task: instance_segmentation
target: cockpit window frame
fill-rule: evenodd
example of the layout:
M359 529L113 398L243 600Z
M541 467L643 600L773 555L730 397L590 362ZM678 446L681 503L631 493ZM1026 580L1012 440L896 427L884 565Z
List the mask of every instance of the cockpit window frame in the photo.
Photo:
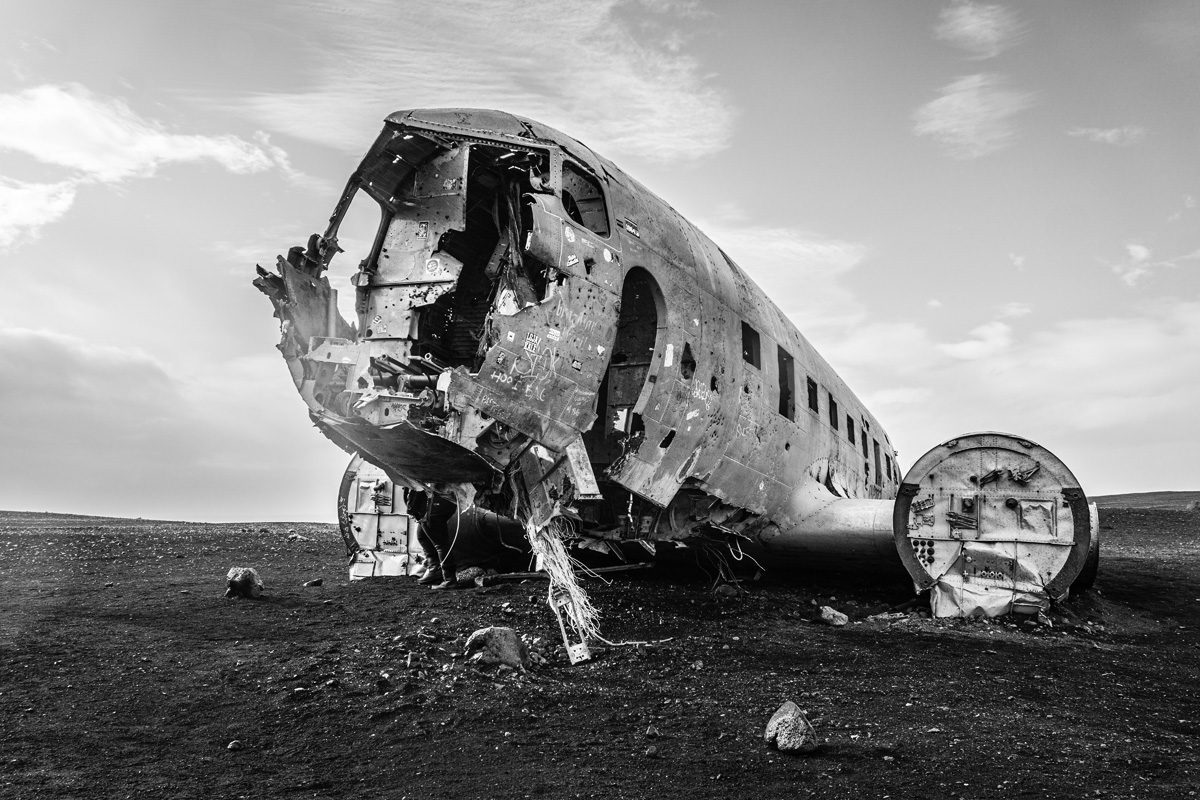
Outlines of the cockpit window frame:
M599 237L606 240L611 238L614 225L614 220L608 194L605 189L604 182L591 170L573 158L564 157L561 162L561 174L559 178L559 196L564 208L564 213L567 212L567 203L568 191L566 186L568 169L573 172L583 181L593 186L599 192L599 199L602 205L605 228L603 232L597 230L587 223L581 212L579 221L570 216L571 222Z

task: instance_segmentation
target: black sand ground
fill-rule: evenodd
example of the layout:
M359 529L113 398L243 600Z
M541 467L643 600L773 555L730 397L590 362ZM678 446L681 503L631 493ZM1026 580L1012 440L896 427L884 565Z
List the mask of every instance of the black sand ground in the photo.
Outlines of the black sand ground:
M1194 797L1200 789L1200 512L1107 509L1103 514L1105 545L1098 589L1054 610L1052 629L1028 623L865 619L907 599L909 587L857 579L799 583L751 582L740 596L720 600L702 578L646 576L588 583L610 640L670 640L653 646L598 648L593 662L572 668L556 650L558 627L543 601L544 583L513 584L456 592L432 592L403 579L347 583L341 542L331 525L209 525L0 513L0 798L346 797L851 798ZM508 625L538 641L551 662L522 676L464 665L459 655L467 634L491 624ZM765 747L761 732L772 711L792 698L815 719L823 746L811 757L787 757ZM233 565L257 567L268 592L260 601L223 599L225 572ZM816 602L849 613L853 623L839 630L811 623Z

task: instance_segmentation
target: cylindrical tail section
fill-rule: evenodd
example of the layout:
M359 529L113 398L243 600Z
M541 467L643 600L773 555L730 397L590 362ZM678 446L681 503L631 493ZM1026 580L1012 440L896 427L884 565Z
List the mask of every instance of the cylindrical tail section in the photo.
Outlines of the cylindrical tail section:
M1098 560L1098 521L1074 475L1053 453L1030 441L1004 433L975 433L949 440L924 454L905 475L894 507L893 534L897 550L918 591L930 590L933 614L939 617L1039 612L1053 600L1064 598L1074 583L1090 585Z

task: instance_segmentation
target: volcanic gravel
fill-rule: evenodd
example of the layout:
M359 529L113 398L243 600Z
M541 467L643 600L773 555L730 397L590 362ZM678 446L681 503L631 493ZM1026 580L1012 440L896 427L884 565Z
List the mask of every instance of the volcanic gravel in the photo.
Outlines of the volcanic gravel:
M542 582L507 583L480 589L434 592L406 578L348 582L343 546L334 526L293 523L218 525L0 512L0 798L204 797L473 798L776 798L1162 798L1195 797L1200 785L1200 512L1104 508L1102 564L1097 588L1051 610L1049 627L1030 620L930 620L919 605L893 612L912 597L910 585L863 576L748 577L730 598L715 593L704 574L676 570L586 581L611 645L595 645L591 662L569 666ZM512 626L545 661L524 674L465 662L461 650L471 631L491 625ZM811 756L782 755L762 742L770 714L790 698L814 720L821 744ZM225 576L231 566L255 567L267 585L260 600L224 599ZM813 621L824 604L848 614L851 623L836 629Z

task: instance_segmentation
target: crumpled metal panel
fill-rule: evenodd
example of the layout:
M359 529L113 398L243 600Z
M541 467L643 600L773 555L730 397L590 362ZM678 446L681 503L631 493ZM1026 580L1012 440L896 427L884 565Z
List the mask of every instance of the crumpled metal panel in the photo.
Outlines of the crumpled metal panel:
M496 470L479 455L438 435L421 430L406 421L385 427L378 427L361 420L352 421L322 414L316 418L318 426L334 437L342 439L373 463L384 464L401 474L429 483L488 482Z
M462 270L461 262L439 249L442 236L452 230L462 230L465 226L465 198L470 147L461 146L439 154L414 174L413 192L399 204L385 234L375 269L363 281L361 273L357 284L366 291L363 330L363 339L412 339L416 337L417 308L431 305L453 288Z
M1049 451L1029 441L1005 434L971 434L948 441L921 457L905 477L894 510L893 531L898 551L918 590L930 589L936 616L1001 615L1014 610L1030 612L1048 606L1050 600L1062 598L1083 566L1092 542L1091 517L1085 497L1067 467Z
M418 171L414 177L413 193L398 205L385 235L376 270L371 281L373 285L450 280L457 278L462 266L442 253L437 253L441 237L449 230L462 230L465 226L465 198L470 147L461 146L438 155Z
M449 399L461 411L468 403L555 451L562 451L595 421L596 394L606 368L616 334L621 274L620 258L609 242L568 220L556 196L532 196L534 226L526 253L539 255L539 260L560 274L549 279L546 299L510 314L492 316L495 343L489 350L476 376L459 367L451 376Z
M992 587L939 580L930 598L932 615L939 618L954 617L985 616L991 617L1000 616L1014 610L1026 613L1034 613L1047 607L1049 603L1045 593L1041 591L1026 592L1010 589L999 591Z
M282 259L277 263L287 290L286 315L295 334L306 350L311 338L328 335L329 331L329 310L331 306L332 290L326 278L315 278L295 268Z

